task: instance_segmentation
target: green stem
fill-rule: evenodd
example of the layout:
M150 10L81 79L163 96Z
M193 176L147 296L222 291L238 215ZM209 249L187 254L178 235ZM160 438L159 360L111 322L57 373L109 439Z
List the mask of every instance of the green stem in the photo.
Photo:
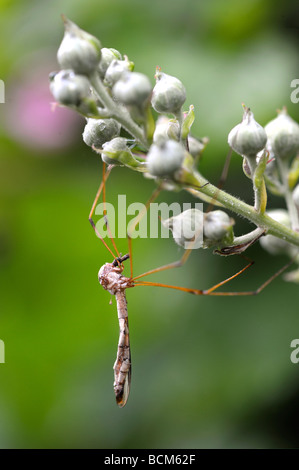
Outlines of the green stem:
M107 92L107 90L100 79L97 73L94 73L90 78L91 84L98 95L99 98L102 103L109 112L111 117L118 121L122 126L125 129L146 149L149 148L147 140L144 134L144 130L137 125L132 119L128 111L122 106L114 102Z
M249 243L256 239L263 234L264 230L264 229L258 227L254 230L246 234L241 236L236 237L235 236L233 241L231 244L231 246L235 246Z
M299 246L299 234L286 226L279 223L265 213L263 214L258 213L253 207L220 189L208 182L203 176L196 172L191 172L184 170L179 172L176 176L177 181L183 185L195 189L212 198L220 202L226 208L247 219L258 227L266 231L266 233L271 234L286 241L287 242Z

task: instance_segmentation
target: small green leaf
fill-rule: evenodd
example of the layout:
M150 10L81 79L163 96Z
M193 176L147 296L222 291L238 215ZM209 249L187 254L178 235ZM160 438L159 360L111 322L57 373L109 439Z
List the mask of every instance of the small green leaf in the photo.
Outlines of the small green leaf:
M290 169L288 175L288 184L290 189L293 189L298 181L299 177L299 154L293 161L290 167Z
M186 139L190 131L192 125L195 119L194 106L192 105L190 105L189 110L184 119L182 124L182 128L181 133L182 139Z

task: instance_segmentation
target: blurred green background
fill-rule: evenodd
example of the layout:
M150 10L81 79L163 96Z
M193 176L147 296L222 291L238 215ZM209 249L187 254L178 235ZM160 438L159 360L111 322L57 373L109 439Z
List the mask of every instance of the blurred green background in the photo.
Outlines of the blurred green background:
M257 120L263 125L276 116L276 109L286 105L291 116L299 120L299 106L290 102L290 81L298 77L299 15L298 2L261 0L164 1L118 0L53 1L29 0L25 2L0 0L0 77L5 83L5 104L0 104L0 338L5 342L6 364L0 364L0 448L164 448L299 447L298 419L299 366L290 361L290 340L299 337L298 286L277 279L257 297L227 298L197 297L164 289L140 287L127 292L133 364L131 393L126 407L118 410L113 395L113 370L118 338L118 324L115 303L109 305L110 295L99 286L97 275L99 267L111 258L88 224L88 214L101 178L101 161L81 140L84 121L69 110L50 111L51 96L48 91L48 72L57 69L56 52L64 32L59 14L63 13L81 27L100 38L103 46L117 48L135 62L135 69L153 78L157 66L181 79L187 90L187 105L194 104L197 118L192 132L197 136L208 135L211 141L204 155L201 171L217 185L227 150L227 133L241 120L242 102L251 107ZM197 250L184 268L161 274L155 280L204 289L226 278L245 264L239 257L222 258ZM139 239L134 244L134 270L136 274L179 258L182 254L171 240ZM125 169L115 169L107 185L107 200L116 203L117 194L126 194L128 204L135 201L145 202L153 190L153 183ZM255 261L254 267L232 283L231 290L253 290L286 262L285 257L271 258L257 244L246 253ZM247 201L252 202L250 183L242 173L240 158L234 155L225 188ZM187 194L163 193L158 201L192 201ZM237 234L249 228L245 221L238 221ZM269 206L283 206L282 202L270 196ZM119 240L120 251L127 252L126 240Z

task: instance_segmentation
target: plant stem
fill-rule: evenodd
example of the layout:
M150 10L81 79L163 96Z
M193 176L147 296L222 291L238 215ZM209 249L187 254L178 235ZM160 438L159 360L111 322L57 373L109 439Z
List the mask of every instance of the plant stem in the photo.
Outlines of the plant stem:
M265 229L260 228L256 228L256 229L246 234L241 236L236 237L235 236L233 242L230 244L233 246L249 243L256 239L263 234L264 230Z
M91 84L98 95L99 98L102 103L109 112L111 117L118 121L122 126L125 129L146 149L149 149L148 143L144 134L144 130L139 127L132 119L128 111L122 106L113 101L113 100L109 95L105 86L104 86L97 73L94 73L90 78Z
M286 226L279 223L265 213L263 214L258 213L253 207L220 189L208 182L203 176L196 172L190 172L186 170L183 170L176 175L176 180L184 186L195 189L220 202L226 208L239 215L244 217L261 229L265 230L267 234L270 234L282 239L289 243L299 246L299 233L292 230Z

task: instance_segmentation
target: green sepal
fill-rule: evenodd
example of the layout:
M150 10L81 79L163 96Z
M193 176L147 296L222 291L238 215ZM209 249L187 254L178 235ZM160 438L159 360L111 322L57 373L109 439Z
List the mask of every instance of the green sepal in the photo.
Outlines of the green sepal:
M102 116L99 111L98 107L94 99L92 98L86 97L84 98L83 98L79 106L75 108L77 112L78 112L84 116L90 118L98 119L99 118L107 118L107 113L103 113L106 114Z
M147 170L146 163L144 162L140 162L133 157L132 153L128 150L123 150L112 152L106 150L103 152L106 158L107 156L112 163L113 160L113 163L123 165L133 170L142 172Z
M298 181L299 177L299 154L292 162L292 163L289 170L288 177L288 184L290 189L293 189Z
M191 127L195 119L194 106L192 105L190 105L189 110L184 119L182 125L181 131L181 135L182 139L186 139L189 134Z
M155 129L155 121L152 113L152 109L149 103L146 107L145 112L145 127L146 137L149 142L152 142Z
M264 173L266 168L268 157L268 153L264 152L262 156L261 156L254 172L254 184L255 194L257 199L257 205L259 213L263 214L265 212L267 203L267 194L265 182L264 177Z

